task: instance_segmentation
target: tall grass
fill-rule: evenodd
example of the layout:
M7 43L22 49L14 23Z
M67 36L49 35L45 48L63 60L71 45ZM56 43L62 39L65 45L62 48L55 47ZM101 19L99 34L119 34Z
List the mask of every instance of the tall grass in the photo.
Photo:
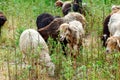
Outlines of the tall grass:
M120 64L120 53L105 54L105 48L102 47L100 37L103 28L102 24L105 17L109 14L111 10L111 6L114 4L120 4L120 0L84 0L82 1L87 3L88 10L89 10L85 17L87 21L86 34L90 34L89 35L86 41L89 46L85 46L80 50L80 54L77 57L77 69L75 70L73 69L72 64L72 60L70 56L64 56L61 46L59 42L57 43L50 39L48 44L51 53L50 54L53 62L55 63L56 67L55 73L55 77L49 77L46 73L46 69L41 69L43 68L38 65L36 66L32 64L31 60L29 60L30 64L25 67L24 67L22 59L22 54L19 49L19 37L22 32L23 31L28 28L32 28L36 29L36 17L40 14L44 12L47 12L52 14L55 15L63 16L61 10L61 8L56 8L54 5L55 0L0 0L0 11L3 11L6 16L8 21L6 23L3 27L2 30L2 35L0 38L0 69L1 73L0 74L0 80L51 80L100 80L119 80L120 78L120 70L119 72ZM34 55L30 55L30 59L35 56ZM56 47L52 47L52 45L54 46Z

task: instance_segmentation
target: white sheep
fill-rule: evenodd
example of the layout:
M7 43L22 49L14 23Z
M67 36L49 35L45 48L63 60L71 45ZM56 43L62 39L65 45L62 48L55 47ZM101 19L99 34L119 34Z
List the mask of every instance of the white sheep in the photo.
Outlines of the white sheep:
M107 39L106 44L107 45L106 48L106 52L109 53L115 50L120 50L119 48L120 46L119 47L120 43L119 45L120 38L119 40L120 36L120 10L117 10L117 12L112 14L109 21L108 26L109 31L110 33L110 37ZM120 8L113 7L113 11L115 9L120 9Z
M60 38L62 41L65 37L66 38L70 40L71 38L75 39L77 39L77 42L75 43L79 43L79 39L81 39L81 35L82 37L85 33L84 29L83 28L82 23L81 23L78 21L74 20L68 23L65 23L61 24L59 28L60 32ZM68 37L68 35L69 35L69 36ZM73 37L74 37L75 38L73 38Z
M40 63L44 63L46 66L47 68L48 66L48 74L51 76L55 75L54 74L55 67L54 63L51 62L51 59L49 53L48 47L46 43L42 37L36 30L32 29L28 29L24 31L23 32L20 37L19 43L20 49L22 52L23 54L27 56L27 54L34 53L36 53L38 50L39 48L39 53L38 53L40 56Z
M80 47L81 46L82 46L83 37L85 33L84 29L81 22L74 20L68 23L65 23L61 24L59 28L60 34L60 41L64 41L66 39L68 43L67 45L70 50L70 52L73 57L74 59L75 57L75 61L76 63L76 58L79 53ZM76 64L73 65L76 66Z

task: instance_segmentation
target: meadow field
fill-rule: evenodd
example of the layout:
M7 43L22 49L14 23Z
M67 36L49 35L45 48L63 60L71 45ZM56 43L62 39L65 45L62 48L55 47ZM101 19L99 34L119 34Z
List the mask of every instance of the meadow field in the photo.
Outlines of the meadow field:
M61 46L59 42L57 43L50 39L48 44L49 46L49 50L53 53L50 53L50 55L54 64L56 65L55 76L51 77L47 75L46 70L41 70L41 67L38 65L33 65L31 59L29 62L30 64L24 67L22 59L22 55L24 55L20 52L19 45L19 38L21 33L26 29L30 28L37 29L36 24L36 19L38 15L45 12L49 13L53 15L61 16L62 17L63 15L60 8L55 7L54 4L55 0L0 0L0 11L1 11L6 15L7 19L7 21L2 28L2 33L0 39L0 80L120 80L120 53L114 52L111 54L107 54L105 53L105 49L106 48L102 47L102 43L100 38L101 34L102 36L103 22L105 18L111 11L112 4L113 5L120 5L120 0L83 0L87 5L85 18L86 18L87 23L86 28L86 36L87 34L85 41L86 45L81 49L79 54L77 57L77 67L75 71L72 66L72 60L70 56L64 56ZM34 57L34 55L32 56L28 56L30 57ZM52 45L56 47L51 47Z

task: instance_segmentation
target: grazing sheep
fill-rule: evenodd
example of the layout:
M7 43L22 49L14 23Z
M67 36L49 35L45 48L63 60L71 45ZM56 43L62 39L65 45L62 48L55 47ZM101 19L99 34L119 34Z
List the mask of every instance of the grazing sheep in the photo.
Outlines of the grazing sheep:
M107 44L106 52L109 53L113 51L114 50L120 50L120 43L119 45L120 37L120 5L119 8L113 7L113 10L116 12L112 14L109 21L108 26L108 27L110 34L110 38L107 39L106 46ZM116 11L116 9L117 9L117 10Z
M80 2L77 0L72 1L74 2L68 1L66 1L64 2L60 0L57 0L55 3L56 6L61 7L62 7L62 11L63 15L67 15L68 13L72 11L82 13L82 0L80 0ZM79 6L79 3L81 3L81 6Z
M78 21L75 20L68 23L65 23L61 24L59 28L60 34L60 41L64 41L65 38L68 42L69 46L69 48L73 49L71 48L77 48L75 47L74 46L80 47L82 44L82 37L84 36L85 32L83 28L82 23L81 23ZM79 49L75 49L77 50ZM78 45L80 46L77 46Z
M113 51L120 51L120 37L112 36L108 38L106 42L106 46L107 44L106 49L106 53L111 53Z
M5 16L1 11L0 13L0 36L1 34L1 29L4 24L7 20Z
M57 18L53 20L50 24L45 27L38 30L38 31L42 36L45 40L46 42L50 36L51 37L56 40L57 37L58 39L58 31L59 33L58 29L61 24L65 23L69 23L71 21L76 20L82 23L82 25L85 29L86 24L85 26L86 22L86 21L84 17L84 16L79 13L75 12L71 12L69 13L65 16L61 18Z
M108 28L108 24L111 16L112 15L115 13L116 13L120 10L120 6L113 5L111 9L112 11L105 19L103 23L103 34L101 38L102 42L103 42L103 46L106 47L106 43L105 45L107 39L110 35L110 32Z
M79 13L75 12L71 12L66 15L66 16L59 18L54 19L50 24L45 27L38 30L38 31L42 36L45 40L47 43L48 38L50 37L54 39L56 41L58 41L59 32L59 28L61 24L66 23L68 23L74 20L76 20L82 23L82 25L85 29L86 24L85 26L86 22L86 21L84 17L84 16ZM60 43L63 45L65 45L63 46L62 47L63 50L65 55L66 55L65 48L64 46L68 45L67 44L68 42L66 40L65 38L63 42Z
M61 24L59 28L60 34L60 41L64 41L64 39L66 39L68 43L67 45L70 50L71 54L75 60L76 63L76 58L79 53L80 48L82 45L82 40L85 33L85 31L84 30L81 22L75 20L68 23L65 23Z
M36 53L37 55L37 52L40 56L40 61L41 65L43 62L46 66L47 68L48 66L48 75L49 73L51 77L52 76L54 75L55 66L54 63L51 62L51 59L49 53L48 47L46 43L42 37L36 30L32 29L28 29L26 30L21 34L19 42L20 49L25 56L26 54L26 56L33 53L35 54Z

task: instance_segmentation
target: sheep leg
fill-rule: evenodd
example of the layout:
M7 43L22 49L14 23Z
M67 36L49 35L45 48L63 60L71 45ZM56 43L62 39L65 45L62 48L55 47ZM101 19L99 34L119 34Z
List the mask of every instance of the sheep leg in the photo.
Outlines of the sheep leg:
M23 51L24 54L22 54L23 56L22 60L23 64L27 65L25 64L27 64L26 59L27 57Z
M75 70L77 66L76 63L76 55L74 55L73 58L73 67Z
M79 50L77 45L76 45L72 48L74 48L73 61L74 59L73 64L73 68L76 69L77 65L76 61L78 53L79 53Z

